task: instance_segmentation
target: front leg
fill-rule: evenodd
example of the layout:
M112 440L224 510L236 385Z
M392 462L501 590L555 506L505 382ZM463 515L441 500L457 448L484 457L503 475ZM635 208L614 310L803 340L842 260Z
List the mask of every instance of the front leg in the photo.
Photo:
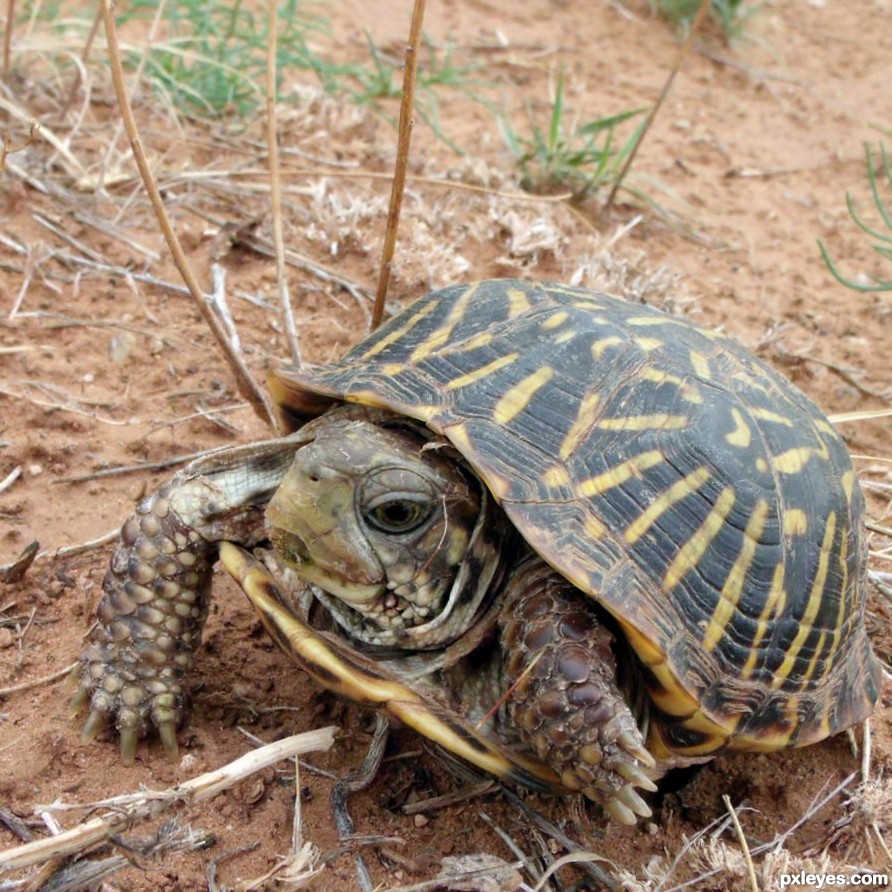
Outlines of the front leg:
M600 803L615 820L634 825L637 816L648 817L652 813L635 788L651 791L658 789L651 779L663 773L647 750L634 713L618 681L618 668L613 635L597 618L592 601L560 575L539 560L530 560L517 568L506 585L511 597L501 617L502 683L509 726L557 773L564 785Z
M233 540L250 547L265 539L263 510L305 439L299 433L291 437L218 451L187 466L160 489L142 501L122 528L120 540L112 555L89 645L80 658L80 686L72 704L76 712L89 702L90 710L81 739L91 741L111 718L120 734L122 761L133 763L139 738L156 728L165 748L172 756L177 754L176 730L183 721L187 699L184 677L192 667L208 611L212 573L220 540Z

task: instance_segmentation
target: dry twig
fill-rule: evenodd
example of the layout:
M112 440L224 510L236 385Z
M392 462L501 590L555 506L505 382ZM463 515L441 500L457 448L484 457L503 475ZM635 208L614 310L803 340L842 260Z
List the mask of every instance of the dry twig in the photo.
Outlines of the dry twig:
M617 193L630 169L645 138L657 114L666 100L676 77L683 63L688 55L695 35L699 30L710 4L708 0L701 0L700 6L692 22L686 39L681 48L658 97L648 114L643 125L641 132L615 181L605 204L604 211L609 211L613 204Z
M289 737L248 753L221 768L160 792L144 791L85 806L43 806L47 810L110 808L109 812L51 838L42 839L0 852L0 874L42 863L52 858L65 857L85 850L136 822L157 817L180 801L199 802L209 799L243 779L280 761L303 753L329 749L334 741L334 726Z
M277 429L276 417L267 399L250 374L240 354L234 350L221 324L209 306L167 215L161 196L144 152L126 90L111 0L101 1L109 52L109 58L113 81L123 121L138 169L175 263L189 290L195 304L220 346L235 377L239 391L250 403L258 415L269 423L273 429Z
M387 221L384 246L371 323L372 330L378 327L383 318L396 240L409 156L413 118L414 89L425 4L424 0L415 0L406 54L400 110L398 148Z
M283 230L279 152L276 118L276 53L278 26L278 0L268 0L268 34L266 80L266 129L270 184L270 199L273 227L277 282L284 326L291 360L299 369L302 365L301 352L292 309L285 267L285 254Z

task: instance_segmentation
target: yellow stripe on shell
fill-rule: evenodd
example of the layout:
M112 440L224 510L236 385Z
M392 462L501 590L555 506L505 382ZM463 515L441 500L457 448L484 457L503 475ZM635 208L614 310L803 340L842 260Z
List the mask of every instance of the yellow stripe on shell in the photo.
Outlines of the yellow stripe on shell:
M786 536L804 535L808 530L808 517L806 513L803 509L791 508L784 513L783 522L783 531Z
M634 476L639 476L642 472L659 464L665 460L663 453L658 450L650 450L636 455L606 471L596 476L580 482L576 488L577 495L584 497L596 496L622 485Z
M776 671L772 684L773 690L781 687L792 671L802 647L812 630L814 621L819 611L828 574L830 558L833 552L833 545L836 529L836 512L831 512L828 516L817 567L805 611L799 622L798 632L787 650L783 661Z
M569 312L562 310L553 314L544 320L541 327L545 330L551 330L559 327L565 323L569 317Z
M447 389L452 390L467 386L489 376L516 361L520 353L514 352L499 357L480 367L462 375L452 379L446 383Z
M757 621L757 628L749 652L749 656L741 671L741 677L744 681L749 679L756 665L760 654L759 647L770 625L783 610L786 600L786 592L784 588L784 564L778 564L775 568L771 586L769 592Z
M750 446L752 439L752 431L740 411L736 408L732 408L731 412L735 425L735 429L726 435L725 439L728 444L737 447L746 448Z
M663 340L656 338L648 338L642 337L633 339L634 344L642 350L648 352L658 349L663 346L665 342Z
M411 361L417 363L425 359L442 347L450 342L456 325L467 316L468 307L479 287L479 282L467 287L450 310L443 324L428 335L413 351L411 355Z
M593 342L590 348L593 357L596 361L600 361L605 351L610 348L625 343L623 338L616 336L609 336Z
M567 468L563 465L555 465L543 473L542 479L546 486L550 488L557 488L569 485L571 478Z
M712 651L724 635L725 629L736 611L750 567L755 557L756 549L762 535L769 510L768 502L763 499L755 505L744 532L740 552L725 581L720 593L720 597L704 636L703 645L707 651Z
M597 422L595 427L606 430L631 431L670 429L683 429L689 424L690 418L684 415L672 415L665 413L654 413L656 414L621 417L604 418Z
M525 292L518 289L508 289L506 293L509 301L508 312L509 318L514 318L529 310L531 305L529 298Z
M642 513L629 525L624 533L623 537L627 544L632 545L639 540L664 513L676 503L696 492L704 484L712 477L709 469L704 467L699 468L660 493Z
M697 376L705 380L712 380L712 373L708 358L701 352L694 350L689 350L689 359L693 370Z
M794 474L799 473L808 461L815 455L825 460L829 458L829 451L825 443L820 449L812 447L797 447L771 457L771 466L776 472L784 474Z
M833 660L838 649L841 637L845 615L848 608L847 599L849 580L849 574L847 562L848 552L848 537L841 535L838 558L841 577L841 584L839 588L839 604L832 634L832 640L830 646L825 654L821 655L821 648L826 638L823 633L807 671L803 676L803 689L807 679L811 679L814 674L816 663L819 658L823 658L825 665L823 677L829 672L833 665Z
M703 398L698 388L689 379L660 370L648 365L639 372L641 379L656 384L669 384L675 387L683 400L700 406L703 402Z
M768 409L762 408L752 408L749 413L755 418L762 421L766 421L772 423L780 424L787 427L792 427L793 423L790 418Z
M559 457L564 461L575 453L579 445L587 435L595 420L597 407L600 401L600 394L596 392L586 394L580 402L576 418L567 433L559 449Z
M376 342L361 355L361 359L367 360L379 354L392 344L403 339L417 325L433 312L436 306L435 302L429 302L418 311L410 316L403 325L399 326Z
M729 485L724 488L717 498L714 506L701 525L679 550L666 572L662 582L662 590L669 593L689 571L695 568L711 543L722 529L736 499L734 487Z
M551 380L554 375L554 367L545 365L540 367L507 390L497 402L493 411L494 420L499 424L507 424L519 415L529 404L536 393Z
M841 483L847 502L851 504L855 488L856 480L857 479L854 471L851 470L844 472L841 478Z

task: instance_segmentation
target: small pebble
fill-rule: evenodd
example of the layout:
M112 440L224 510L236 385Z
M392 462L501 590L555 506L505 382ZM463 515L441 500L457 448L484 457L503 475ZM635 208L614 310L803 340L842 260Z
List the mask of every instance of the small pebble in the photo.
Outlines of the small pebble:
M28 475L34 477L38 476L42 474L44 470L43 466L37 463L32 464L28 465L27 470Z
M419 828L426 826L430 821L425 815L421 814L416 814L414 817L414 827Z
M13 646L15 639L13 632L7 627L2 627L0 630L0 649L5 649Z

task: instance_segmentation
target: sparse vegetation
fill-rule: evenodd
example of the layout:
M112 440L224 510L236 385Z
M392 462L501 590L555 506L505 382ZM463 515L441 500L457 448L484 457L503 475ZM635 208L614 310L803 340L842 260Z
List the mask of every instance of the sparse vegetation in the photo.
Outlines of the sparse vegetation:
M535 194L569 190L576 201L600 187L612 184L640 136L643 120L618 146L616 131L622 124L642 115L646 109L629 110L583 123L568 122L569 113L565 105L564 80L561 72L557 78L548 126L541 126L531 106L527 104L527 114L530 131L528 136L518 132L512 122L503 115L499 120L502 133L521 175L521 187Z
M740 0L709 0L709 16L729 39L739 35L746 20L755 10L751 7L745 7ZM651 7L672 23L685 30L690 26L701 4L701 0L650 0Z
M870 186L872 199L881 223L887 231L882 230L866 222L856 207L851 195L846 192L846 202L849 213L856 226L877 242L872 247L885 261L892 261L892 211L889 204L892 199L892 164L884 144L880 143L878 150L879 158L875 157L869 144L865 145L867 175ZM818 244L823 258L833 276L842 284L851 289L863 292L892 291L892 279L876 276L853 279L842 274L838 269L824 243L819 240Z

